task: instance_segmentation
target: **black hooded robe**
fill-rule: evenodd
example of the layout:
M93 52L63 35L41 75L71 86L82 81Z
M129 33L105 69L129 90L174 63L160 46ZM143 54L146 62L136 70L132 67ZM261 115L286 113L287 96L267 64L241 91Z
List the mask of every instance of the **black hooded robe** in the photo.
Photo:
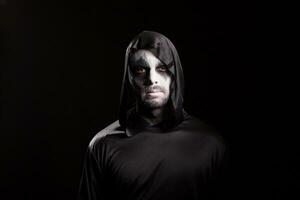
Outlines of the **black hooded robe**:
M222 199L222 178L224 169L226 146L219 133L201 121L185 112L182 106L183 102L183 74L178 54L174 46L168 38L156 32L144 31L133 39L126 51L124 76L122 88L119 119L98 133L89 144L85 158L79 193L79 200L110 200L114 199L127 200L185 200ZM131 53L138 49L147 49L152 51L168 68L173 77L173 82L169 104L170 114L166 120L156 125L151 125L135 112L135 103L128 79L128 59Z

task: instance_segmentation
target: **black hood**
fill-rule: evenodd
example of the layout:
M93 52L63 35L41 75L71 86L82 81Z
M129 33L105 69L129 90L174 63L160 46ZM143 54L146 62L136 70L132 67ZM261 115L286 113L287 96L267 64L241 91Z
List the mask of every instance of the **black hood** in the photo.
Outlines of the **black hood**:
M163 63L167 66L171 74L173 81L171 86L170 95L168 106L170 110L169 114L166 120L162 123L162 127L166 129L174 128L183 121L184 117L183 103L184 85L184 78L181 63L177 51L175 47L169 39L163 35L159 33L151 31L144 31L135 36L134 38L130 43L127 48L125 58L125 64L124 73L121 91L120 103L119 116L119 120L121 127L125 129L128 125L128 116L129 110L135 109L136 102L136 98L131 85L129 81L129 59L132 53L140 49L145 49L150 51Z

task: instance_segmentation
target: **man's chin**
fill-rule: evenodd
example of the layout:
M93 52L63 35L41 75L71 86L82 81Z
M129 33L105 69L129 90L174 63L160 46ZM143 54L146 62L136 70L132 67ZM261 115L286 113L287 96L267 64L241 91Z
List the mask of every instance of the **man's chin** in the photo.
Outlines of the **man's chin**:
M151 99L152 100L147 100L143 102L143 105L148 108L152 109L157 108L161 108L165 106L166 104L166 102L161 100L157 100Z

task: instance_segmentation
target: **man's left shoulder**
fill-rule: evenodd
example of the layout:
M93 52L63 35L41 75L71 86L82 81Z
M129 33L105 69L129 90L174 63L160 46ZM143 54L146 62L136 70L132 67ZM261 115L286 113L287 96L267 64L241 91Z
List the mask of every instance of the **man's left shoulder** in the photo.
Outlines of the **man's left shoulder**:
M215 127L202 120L197 117L190 115L189 116L186 121L187 126L191 129L196 133L202 136L200 137L208 143L211 147L221 149L225 149L227 145L227 144L221 131L220 131Z

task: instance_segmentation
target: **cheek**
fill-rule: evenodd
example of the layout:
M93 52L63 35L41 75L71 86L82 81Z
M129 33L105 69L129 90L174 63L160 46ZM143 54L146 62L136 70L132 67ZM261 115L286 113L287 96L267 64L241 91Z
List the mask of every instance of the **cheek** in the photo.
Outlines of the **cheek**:
M134 87L135 89L140 90L144 88L144 84L142 83L144 83L144 79L142 78L135 78L133 79Z
M160 82L159 80L161 86L165 88L165 89L169 89L171 81L171 77L166 74L162 74L164 75L158 75L159 77Z
M169 89L171 80L169 77L168 79L166 79L163 83L163 84L165 88Z

